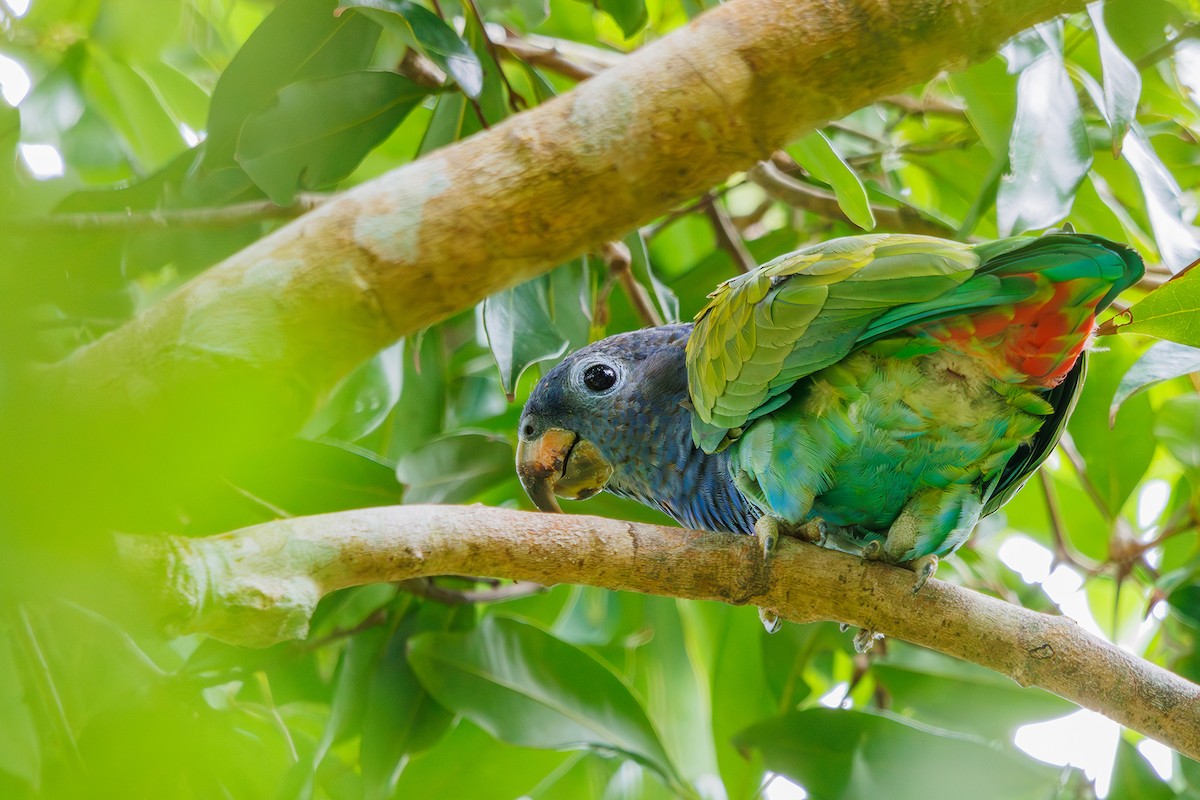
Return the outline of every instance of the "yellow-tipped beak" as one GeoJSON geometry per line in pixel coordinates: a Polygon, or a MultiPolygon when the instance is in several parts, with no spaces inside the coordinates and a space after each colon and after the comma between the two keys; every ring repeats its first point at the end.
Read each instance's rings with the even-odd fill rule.
{"type": "Polygon", "coordinates": [[[551,427],[537,439],[519,442],[516,457],[517,471],[523,486],[534,504],[542,511],[561,512],[555,496],[571,499],[585,499],[604,489],[614,470],[591,442],[578,438],[574,432],[551,427]]]}

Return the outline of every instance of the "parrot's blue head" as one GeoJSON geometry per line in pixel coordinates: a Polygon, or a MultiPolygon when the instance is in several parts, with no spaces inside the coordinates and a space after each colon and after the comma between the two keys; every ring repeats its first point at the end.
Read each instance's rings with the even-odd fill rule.
{"type": "Polygon", "coordinates": [[[516,469],[527,492],[540,510],[559,511],[555,495],[572,499],[588,498],[611,484],[612,488],[645,486],[650,471],[663,468],[657,452],[669,440],[688,435],[690,422],[685,357],[685,347],[692,325],[680,324],[636,331],[609,337],[573,353],[543,377],[532,393],[520,418],[516,469]]]}

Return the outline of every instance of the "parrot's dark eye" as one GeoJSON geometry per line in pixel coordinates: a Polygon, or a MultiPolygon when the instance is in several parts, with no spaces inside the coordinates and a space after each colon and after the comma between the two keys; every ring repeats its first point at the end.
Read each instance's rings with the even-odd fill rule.
{"type": "Polygon", "coordinates": [[[583,382],[588,389],[594,392],[603,392],[613,387],[617,379],[617,373],[615,369],[607,364],[598,363],[587,367],[583,374],[583,382]]]}

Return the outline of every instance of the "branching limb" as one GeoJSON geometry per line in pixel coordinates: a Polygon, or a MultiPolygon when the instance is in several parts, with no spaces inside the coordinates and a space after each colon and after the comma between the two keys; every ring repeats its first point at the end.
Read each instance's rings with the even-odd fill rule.
{"type": "MultiPolygon", "coordinates": [[[[828,219],[848,220],[833,193],[802,182],[790,176],[771,162],[765,160],[747,172],[748,178],[766,191],[768,195],[777,200],[828,219]]],[[[912,233],[943,237],[953,236],[955,231],[948,226],[924,215],[912,208],[892,208],[872,204],[871,209],[881,230],[912,233]]]]}
{"type": "Polygon", "coordinates": [[[156,591],[169,625],[180,633],[203,633],[228,642],[257,647],[307,635],[309,617],[322,595],[349,586],[457,573],[484,574],[544,584],[574,583],[667,596],[760,605],[793,622],[834,620],[918,644],[999,671],[1025,686],[1039,686],[1164,743],[1193,758],[1200,757],[1200,687],[1087,633],[1070,619],[1036,612],[934,579],[913,597],[911,573],[786,538],[766,566],[755,538],[583,516],[548,515],[485,507],[406,506],[366,509],[272,522],[209,538],[118,536],[118,552],[126,565],[156,591]]]}

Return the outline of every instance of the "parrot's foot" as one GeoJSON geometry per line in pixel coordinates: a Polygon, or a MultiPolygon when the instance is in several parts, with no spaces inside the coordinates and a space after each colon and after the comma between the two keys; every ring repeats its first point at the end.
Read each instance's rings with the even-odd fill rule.
{"type": "Polygon", "coordinates": [[[900,564],[887,554],[883,542],[879,540],[873,540],[863,547],[862,556],[864,560],[886,563],[906,568],[917,574],[911,592],[916,595],[935,573],[939,563],[938,557],[932,554],[926,555],[900,564]]]}
{"type": "Polygon", "coordinates": [[[777,547],[780,534],[780,527],[779,520],[769,515],[764,514],[755,522],[754,533],[761,546],[765,565],[772,558],[777,547]]]}
{"type": "Polygon", "coordinates": [[[857,653],[864,654],[871,650],[877,641],[883,639],[883,635],[871,630],[863,628],[857,631],[853,639],[853,644],[854,648],[857,653]]]}
{"type": "Polygon", "coordinates": [[[823,519],[816,517],[798,526],[790,533],[798,539],[823,546],[828,534],[828,527],[826,523],[823,519]]]}
{"type": "Polygon", "coordinates": [[[904,565],[916,573],[916,579],[913,586],[912,591],[915,596],[927,582],[935,573],[939,564],[938,556],[930,554],[913,560],[904,565]]]}
{"type": "Polygon", "coordinates": [[[778,632],[782,627],[782,620],[773,612],[759,606],[758,611],[759,618],[765,630],[769,634],[773,634],[778,632]]]}
{"type": "MultiPolygon", "coordinates": [[[[770,562],[778,545],[780,530],[779,521],[775,518],[764,514],[755,522],[754,533],[762,548],[764,570],[770,562]]],[[[759,607],[758,612],[759,618],[768,635],[778,632],[782,626],[782,621],[773,611],[759,607]]]]}

